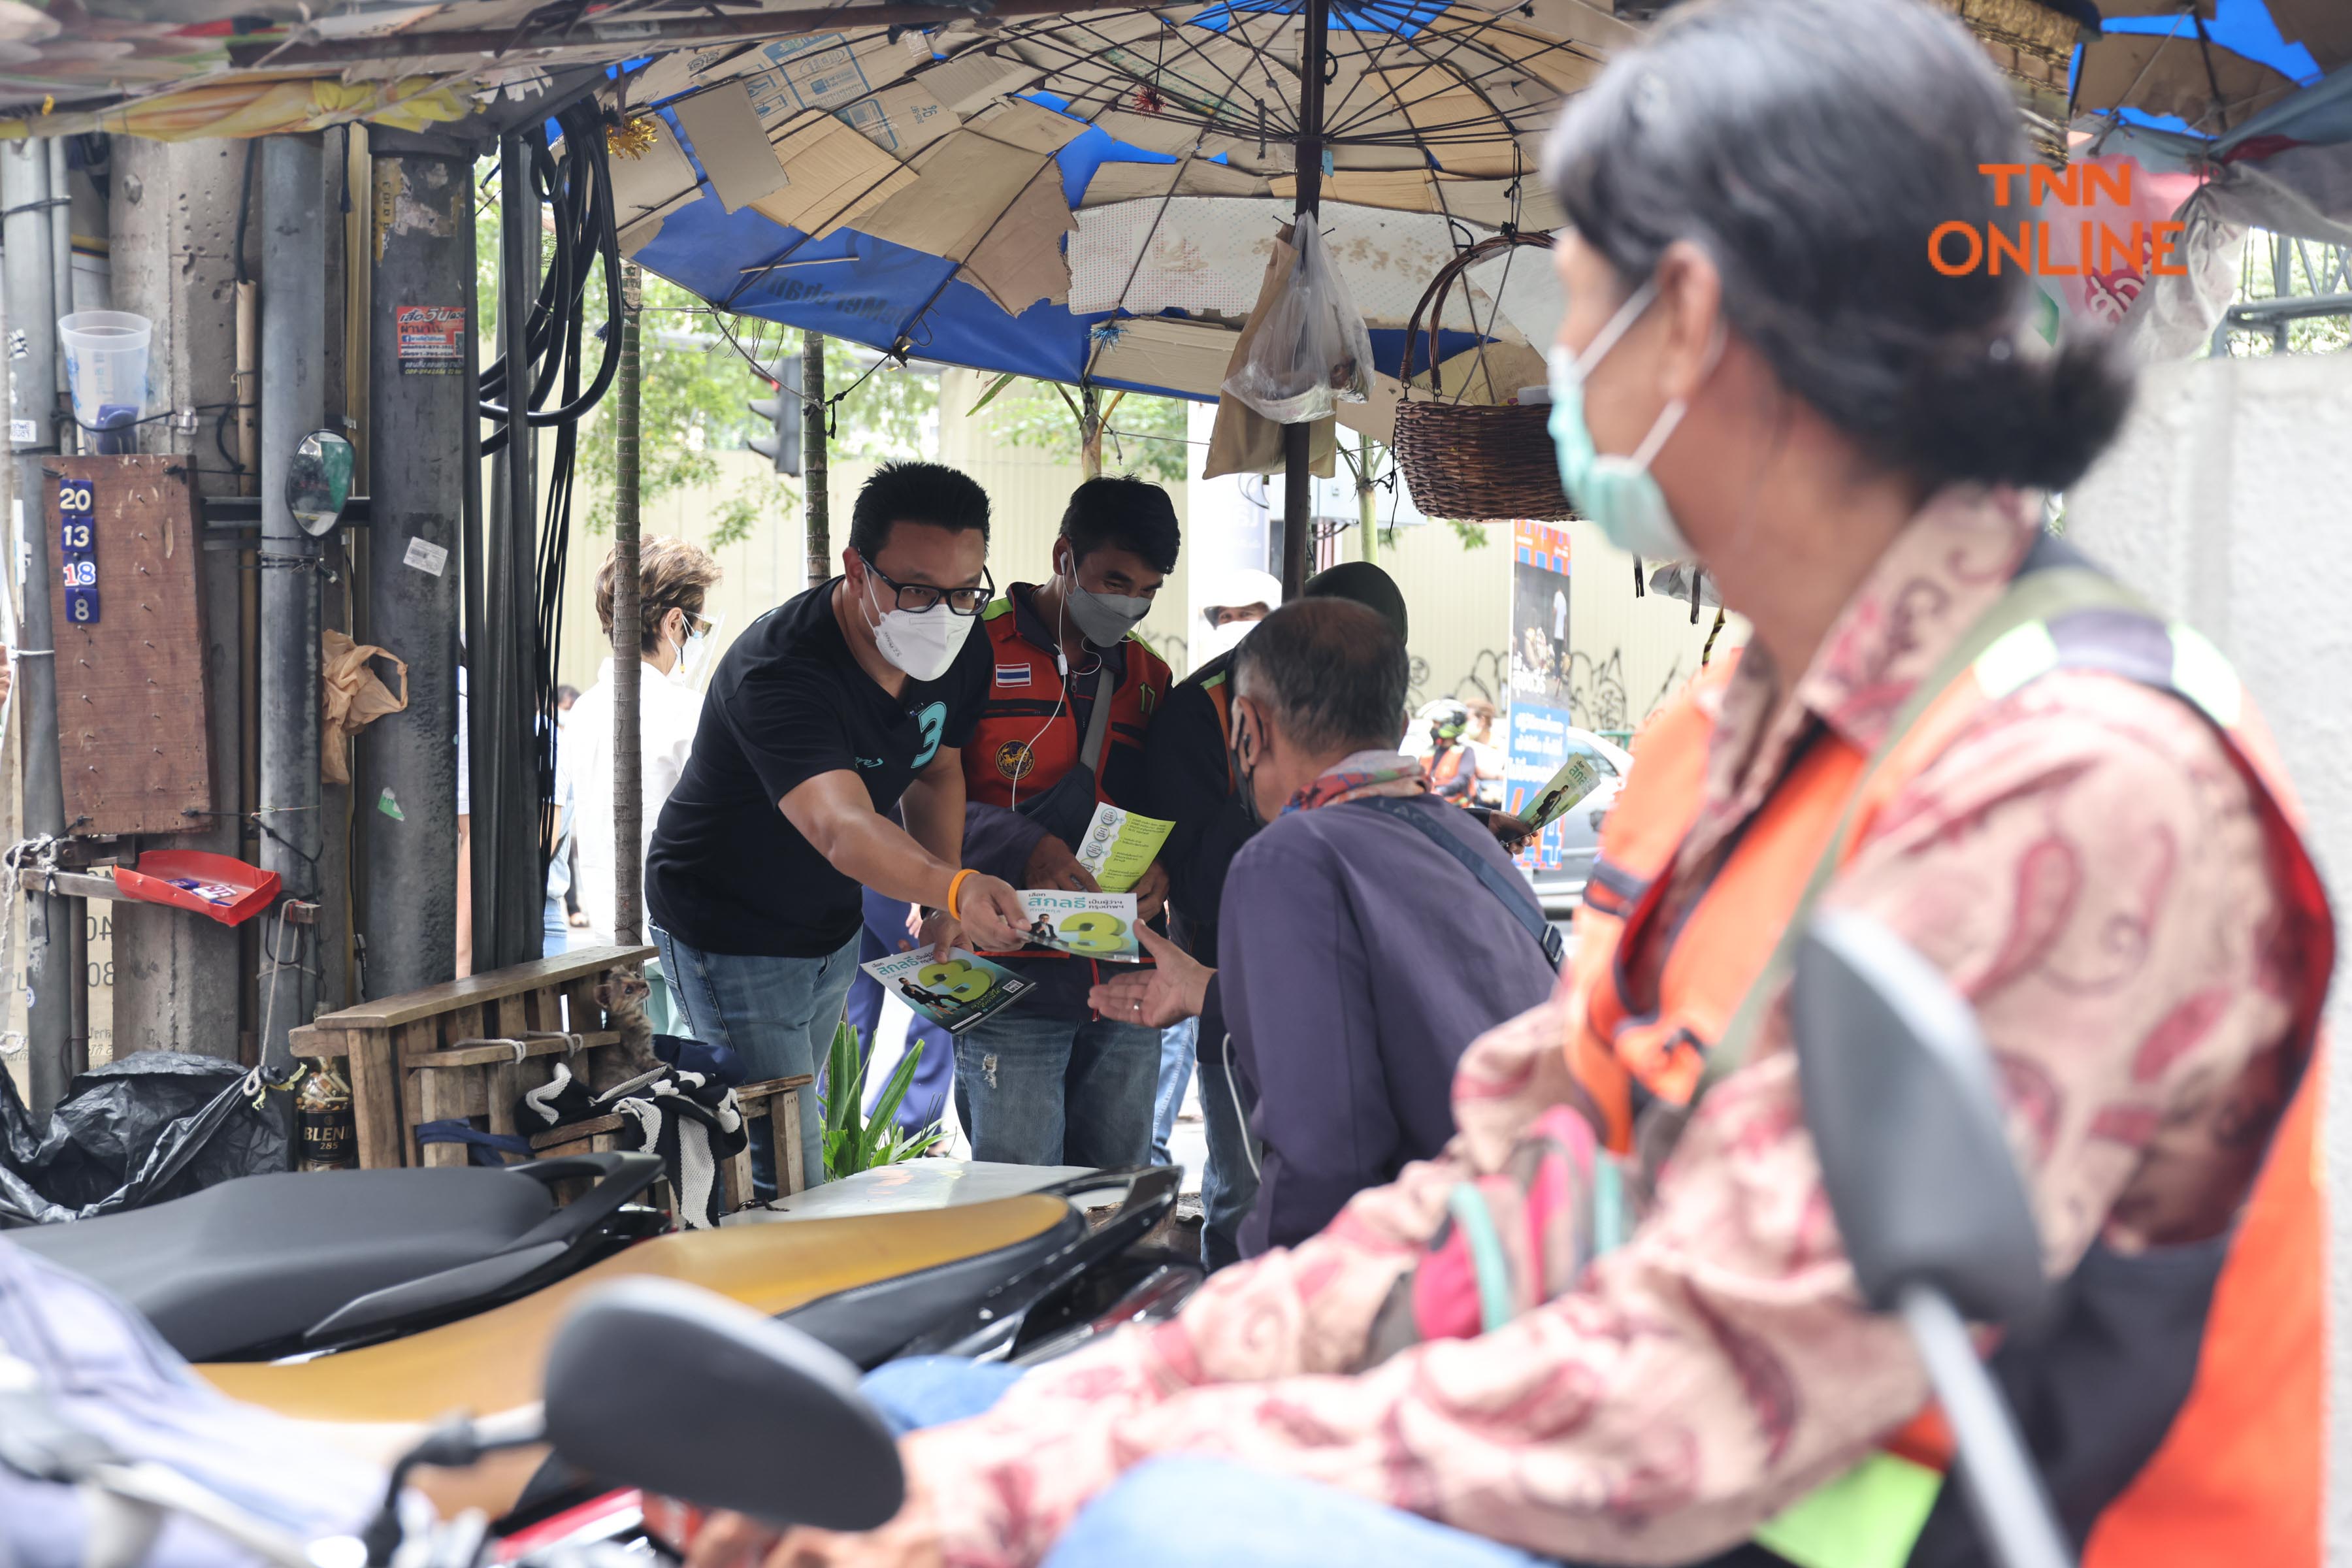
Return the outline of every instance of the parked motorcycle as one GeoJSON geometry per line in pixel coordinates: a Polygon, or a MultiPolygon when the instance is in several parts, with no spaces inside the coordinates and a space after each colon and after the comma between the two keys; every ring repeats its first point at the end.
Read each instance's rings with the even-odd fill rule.
{"type": "MultiPolygon", "coordinates": [[[[985,1247],[908,1275],[856,1280],[841,1290],[817,1290],[792,1316],[804,1328],[773,1331],[821,1353],[854,1384],[856,1370],[920,1343],[982,1345],[1027,1360],[1061,1352],[1121,1323],[1171,1314],[1202,1275],[1189,1259],[1137,1244],[1174,1205],[1180,1173],[1165,1168],[1094,1173],[1008,1203],[1056,1211],[1055,1221],[1012,1247],[985,1247]],[[1125,1202],[1105,1221],[1090,1227],[1069,1200],[1092,1190],[1125,1187],[1125,1202]],[[856,1356],[815,1342],[808,1329],[835,1341],[856,1356]]],[[[543,1341],[530,1354],[530,1398],[481,1418],[446,1422],[429,1430],[395,1468],[394,1494],[416,1466],[465,1467],[503,1453],[543,1447],[538,1392],[594,1383],[582,1399],[617,1399],[608,1430],[638,1444],[661,1432],[660,1410],[677,1408],[681,1424],[707,1433],[718,1411],[747,1415],[768,1407],[770,1394],[745,1401],[756,1367],[695,1357],[721,1352],[675,1324],[632,1347],[565,1352],[543,1341]],[[725,1385],[713,1387],[708,1373],[717,1367],[725,1385]],[[639,1376],[650,1367],[660,1372],[648,1385],[639,1376]]],[[[472,1513],[471,1533],[436,1542],[436,1568],[468,1568],[477,1553],[495,1550],[498,1562],[586,1542],[637,1539],[638,1515],[635,1473],[599,1474],[609,1450],[574,1440],[541,1468],[538,1493],[524,1509],[509,1510],[511,1496],[472,1513]],[[509,1536],[491,1547],[485,1520],[500,1513],[509,1536]]],[[[89,1463],[79,1482],[113,1491],[147,1523],[96,1531],[100,1542],[150,1539],[157,1510],[178,1510],[226,1528],[232,1538],[271,1561],[304,1561],[307,1568],[358,1568],[361,1556],[347,1544],[308,1544],[308,1559],[289,1559],[249,1521],[225,1520],[218,1499],[205,1500],[184,1476],[102,1456],[84,1441],[58,1448],[40,1435],[55,1426],[29,1419],[14,1436],[0,1435],[0,1462],[52,1479],[75,1454],[89,1463]]],[[[953,1212],[760,1226],[665,1238],[636,1250],[677,1254],[668,1245],[766,1238],[772,1250],[801,1255],[863,1245],[868,1272],[907,1253],[881,1232],[977,1216],[986,1233],[988,1204],[953,1212]]],[[[631,1290],[686,1291],[673,1269],[627,1272],[590,1294],[591,1302],[634,1300],[631,1290]]],[[[715,1310],[769,1328],[766,1313],[700,1290],[688,1292],[702,1321],[715,1310]]],[[[216,1366],[208,1374],[263,1374],[364,1358],[395,1342],[282,1367],[216,1366]]],[[[750,1451],[772,1456],[829,1426],[819,1425],[784,1439],[764,1430],[740,1434],[750,1451]]],[[[383,1554],[398,1542],[399,1521],[388,1506],[367,1542],[383,1554]]],[[[0,1354],[0,1430],[30,1407],[12,1404],[7,1358],[0,1354]]],[[[446,1383],[423,1389],[419,1401],[444,1412],[454,1405],[446,1383]]],[[[671,1487],[682,1496],[731,1506],[692,1487],[671,1487]]],[[[445,1342],[417,1367],[461,1352],[445,1342]]]]}
{"type": "MultiPolygon", "coordinates": [[[[125,1529],[91,1532],[118,1549],[84,1568],[133,1568],[162,1510],[178,1510],[209,1523],[280,1568],[385,1568],[394,1554],[438,1568],[478,1568],[491,1557],[478,1516],[404,1544],[396,1496],[415,1465],[464,1465],[497,1451],[541,1442],[604,1481],[787,1524],[867,1530],[895,1515],[904,1493],[895,1443],[856,1388],[858,1363],[793,1323],[660,1278],[637,1277],[583,1293],[546,1347],[543,1404],[436,1428],[396,1468],[382,1514],[360,1539],[327,1542],[273,1540],[223,1500],[106,1453],[44,1415],[38,1394],[0,1373],[0,1464],[103,1491],[128,1512],[125,1529]]],[[[1910,1324],[1959,1446],[1960,1469],[1984,1537],[2002,1568],[2061,1568],[2070,1560],[2017,1429],[1961,1325],[2029,1310],[2042,1289],[2038,1238],[2003,1130],[1990,1065],[1970,1014],[1937,972],[1876,924],[1851,915],[1817,921],[1799,957],[1792,995],[1804,1107],[1844,1244],[1868,1300],[1910,1324]]],[[[1097,1233],[1068,1237],[899,1345],[1039,1357],[1117,1321],[1070,1303],[1107,1250],[1134,1265],[1120,1300],[1166,1301],[1149,1260],[1126,1254],[1155,1192],[1172,1201],[1173,1180],[1134,1180],[1120,1213],[1097,1233]],[[997,1325],[1003,1310],[1024,1316],[1009,1332],[997,1325]],[[1130,1236],[1090,1247],[1126,1222],[1130,1236]]],[[[866,1354],[899,1330],[866,1331],[853,1300],[892,1319],[924,1283],[917,1274],[876,1295],[814,1299],[799,1322],[848,1339],[866,1354]]],[[[535,1568],[583,1567],[611,1547],[618,1509],[608,1503],[578,1530],[519,1559],[535,1568]]]]}
{"type": "Polygon", "coordinates": [[[634,1203],[662,1173],[653,1154],[599,1152],[545,1159],[511,1166],[261,1174],[240,1178],[152,1207],[5,1233],[7,1240],[98,1283],[140,1311],[173,1348],[192,1362],[248,1361],[341,1350],[414,1332],[513,1300],[587,1268],[667,1226],[661,1213],[634,1203]],[[558,1183],[594,1184],[567,1205],[558,1201],[558,1183]]]}
{"type": "MultiPolygon", "coordinates": [[[[660,1174],[659,1161],[648,1154],[598,1152],[502,1167],[271,1174],[241,1179],[148,1209],[6,1233],[8,1240],[91,1279],[139,1310],[176,1352],[197,1363],[269,1362],[379,1344],[474,1317],[591,1269],[666,1228],[664,1215],[635,1202],[660,1174]],[[558,1183],[594,1183],[568,1205],[557,1202],[558,1183]]],[[[807,1312],[818,1336],[847,1345],[869,1365],[1075,1239],[1085,1228],[1066,1199],[1134,1182],[1140,1171],[1099,1172],[1043,1189],[1035,1196],[960,1209],[969,1226],[936,1215],[747,1226],[730,1242],[707,1232],[677,1237],[626,1270],[660,1272],[807,1312]],[[864,1265],[837,1258],[843,1240],[861,1234],[881,1244],[864,1265]],[[897,1275],[920,1270],[922,1289],[911,1291],[897,1275]]],[[[1162,1263],[1123,1258],[1099,1238],[1087,1250],[1089,1298],[1100,1305],[1156,1271],[1172,1285],[1185,1277],[1162,1263]]],[[[1175,1201],[1160,1173],[1138,1196],[1156,1217],[1175,1201]]],[[[433,1414],[481,1391],[422,1384],[419,1396],[454,1395],[433,1414]]],[[[316,1374],[264,1381],[307,1386],[316,1374]]],[[[1141,1233],[1124,1222],[1113,1235],[1131,1240],[1141,1233]]],[[[437,1340],[414,1359],[440,1355],[437,1340]]]]}

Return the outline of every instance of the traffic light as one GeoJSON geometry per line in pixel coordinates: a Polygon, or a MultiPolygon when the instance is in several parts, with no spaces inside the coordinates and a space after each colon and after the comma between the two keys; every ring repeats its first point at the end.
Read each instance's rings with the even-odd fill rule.
{"type": "Polygon", "coordinates": [[[774,396],[750,401],[749,411],[772,424],[772,433],[756,433],[746,438],[747,447],[771,458],[777,473],[797,476],[801,472],[803,417],[801,359],[795,354],[772,363],[764,373],[774,396]]]}

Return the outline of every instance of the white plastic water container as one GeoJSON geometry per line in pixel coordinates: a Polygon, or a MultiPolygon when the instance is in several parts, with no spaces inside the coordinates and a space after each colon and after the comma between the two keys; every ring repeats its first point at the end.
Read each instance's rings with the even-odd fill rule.
{"type": "MultiPolygon", "coordinates": [[[[120,431],[121,451],[135,450],[133,433],[127,428],[142,417],[147,399],[149,354],[152,326],[148,318],[129,312],[90,310],[64,316],[58,321],[60,341],[65,353],[75,418],[88,430],[120,431]]],[[[101,450],[114,444],[101,439],[101,450]]]]}

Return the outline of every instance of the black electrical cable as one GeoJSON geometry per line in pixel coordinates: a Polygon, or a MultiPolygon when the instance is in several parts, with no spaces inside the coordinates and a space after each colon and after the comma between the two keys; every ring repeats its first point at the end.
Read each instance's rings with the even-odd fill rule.
{"type": "Polygon", "coordinates": [[[552,244],[528,320],[508,340],[521,340],[520,365],[503,355],[480,374],[478,406],[482,419],[497,422],[482,437],[481,451],[493,454],[507,446],[509,395],[520,390],[529,426],[555,431],[545,502],[535,549],[537,596],[531,630],[533,739],[542,872],[554,851],[560,818],[550,809],[556,795],[554,705],[579,447],[579,421],[601,401],[618,372],[618,331],[603,331],[603,354],[592,378],[588,374],[587,288],[600,262],[604,272],[607,329],[622,319],[621,266],[602,110],[585,100],[555,117],[564,153],[559,159],[541,129],[530,133],[528,160],[534,207],[549,213],[552,244]]]}
{"type": "MultiPolygon", "coordinates": [[[[533,137],[530,174],[535,195],[553,210],[551,254],[523,339],[531,381],[526,420],[534,427],[561,427],[591,411],[609,389],[618,367],[618,334],[606,332],[597,374],[584,393],[569,394],[556,409],[541,407],[567,364],[585,357],[585,292],[593,263],[603,263],[607,321],[618,321],[621,311],[621,269],[603,111],[585,100],[557,116],[565,153],[559,161],[541,135],[533,137]]],[[[480,416],[501,423],[483,438],[486,454],[504,446],[509,367],[504,355],[483,371],[480,387],[480,416]]]]}

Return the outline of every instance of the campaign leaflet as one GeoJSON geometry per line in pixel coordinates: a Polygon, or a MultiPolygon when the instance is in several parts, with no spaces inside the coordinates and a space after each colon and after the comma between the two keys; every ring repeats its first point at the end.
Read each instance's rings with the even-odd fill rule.
{"type": "Polygon", "coordinates": [[[937,960],[926,945],[911,952],[886,956],[859,966],[919,1016],[958,1034],[997,1013],[1035,987],[1034,983],[970,951],[952,948],[945,961],[937,960]]]}
{"type": "Polygon", "coordinates": [[[1076,852],[1076,857],[1106,892],[1125,892],[1133,889],[1144,875],[1175,826],[1172,822],[1136,814],[1101,803],[1076,852]]]}
{"type": "Polygon", "coordinates": [[[1098,893],[1024,889],[1020,896],[1032,919],[1027,933],[1030,943],[1092,959],[1123,963],[1139,963],[1143,959],[1137,931],[1137,900],[1132,893],[1098,893]]]}
{"type": "Polygon", "coordinates": [[[1520,816],[1530,828],[1540,829],[1561,816],[1597,788],[1601,781],[1601,770],[1590,757],[1580,752],[1570,754],[1563,764],[1535,795],[1520,816]]]}

